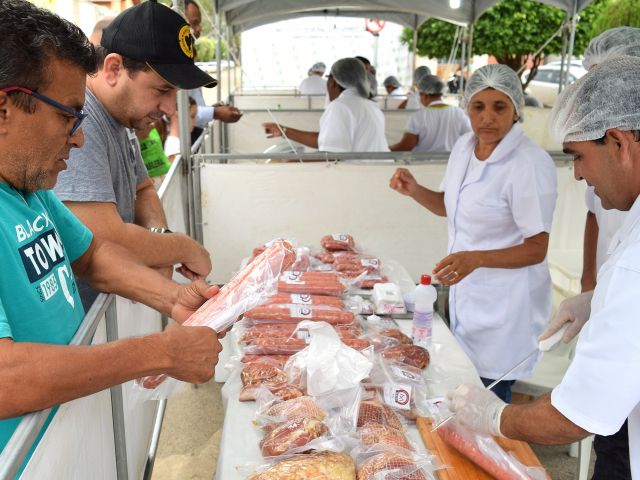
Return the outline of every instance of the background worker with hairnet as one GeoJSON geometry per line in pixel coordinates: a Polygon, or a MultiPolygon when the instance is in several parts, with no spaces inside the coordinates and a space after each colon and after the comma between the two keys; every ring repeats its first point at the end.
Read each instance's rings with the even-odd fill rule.
{"type": "Polygon", "coordinates": [[[415,69],[413,73],[413,81],[412,88],[407,94],[407,100],[399,105],[398,109],[419,109],[421,106],[419,93],[417,89],[418,88],[418,84],[421,78],[426,75],[431,75],[431,70],[426,66],[420,66],[415,69]]]}
{"type": "Polygon", "coordinates": [[[406,93],[402,90],[402,86],[398,80],[395,76],[389,76],[383,81],[383,85],[388,95],[394,97],[398,99],[403,97],[406,98],[406,93]]]}
{"type": "Polygon", "coordinates": [[[266,123],[262,125],[268,138],[286,135],[289,139],[322,151],[335,152],[362,152],[389,151],[385,136],[385,122],[384,117],[376,102],[369,100],[370,87],[363,63],[355,58],[343,58],[333,64],[327,82],[327,86],[330,102],[320,120],[320,132],[303,131],[273,123],[266,123]]]}
{"type": "MultiPolygon", "coordinates": [[[[557,193],[555,164],[547,153],[525,136],[517,124],[522,115],[524,102],[520,80],[514,71],[505,65],[493,64],[478,69],[469,81],[462,104],[467,109],[473,131],[460,137],[453,148],[439,193],[419,185],[408,169],[398,169],[390,181],[391,188],[411,197],[434,214],[448,217],[448,255],[435,265],[433,273],[444,285],[451,285],[449,303],[452,332],[475,366],[484,384],[488,385],[520,361],[523,351],[531,351],[537,346],[537,337],[548,321],[551,310],[551,281],[546,259],[549,235],[557,193]]],[[[511,386],[516,379],[531,376],[537,358],[533,358],[493,388],[504,401],[511,401],[511,386]]]]}
{"type": "Polygon", "coordinates": [[[299,87],[299,91],[301,95],[327,95],[326,81],[323,77],[326,70],[326,65],[321,62],[317,62],[309,69],[307,78],[302,81],[299,87]]]}
{"type": "MultiPolygon", "coordinates": [[[[588,186],[585,195],[585,199],[588,210],[585,224],[584,241],[583,268],[581,282],[582,294],[565,300],[560,305],[556,316],[540,338],[548,338],[567,322],[573,323],[564,334],[564,341],[569,342],[577,335],[589,316],[591,300],[596,283],[596,274],[608,256],[609,247],[628,213],[614,209],[605,209],[594,191],[594,186],[588,186]]],[[[617,433],[607,436],[596,435],[594,441],[596,460],[592,480],[627,480],[631,478],[628,442],[628,426],[626,420],[617,433]]],[[[589,71],[606,60],[624,55],[640,57],[640,28],[624,27],[609,29],[592,39],[584,54],[583,66],[589,71]]]]}
{"type": "Polygon", "coordinates": [[[577,441],[593,433],[608,435],[617,432],[627,417],[632,477],[640,479],[640,320],[640,200],[640,58],[626,56],[604,61],[562,92],[551,114],[550,131],[563,145],[564,152],[573,156],[575,177],[592,185],[605,208],[629,212],[610,249],[610,255],[598,272],[598,281],[592,298],[589,320],[584,327],[576,347],[575,356],[562,381],[552,392],[526,404],[507,406],[491,392],[469,385],[462,385],[449,394],[450,408],[455,412],[458,419],[480,432],[544,444],[563,444],[577,441]]]}
{"type": "Polygon", "coordinates": [[[423,107],[411,116],[405,128],[404,134],[400,142],[390,146],[390,151],[445,152],[450,152],[456,142],[462,135],[471,131],[471,127],[468,116],[461,108],[446,104],[441,100],[444,89],[444,83],[435,75],[424,75],[418,83],[418,89],[423,107]]]}

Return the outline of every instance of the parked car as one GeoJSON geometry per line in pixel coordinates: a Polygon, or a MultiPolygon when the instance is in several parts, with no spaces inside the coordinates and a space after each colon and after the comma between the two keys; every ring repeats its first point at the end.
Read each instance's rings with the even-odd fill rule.
{"type": "MultiPolygon", "coordinates": [[[[527,87],[526,93],[538,99],[546,106],[553,106],[557,97],[560,78],[560,62],[551,62],[550,64],[544,65],[538,68],[537,74],[527,87]]],[[[587,73],[579,61],[572,61],[569,68],[568,75],[569,85],[582,76],[587,73]]],[[[527,80],[529,73],[529,69],[522,73],[523,80],[527,80]]]]}

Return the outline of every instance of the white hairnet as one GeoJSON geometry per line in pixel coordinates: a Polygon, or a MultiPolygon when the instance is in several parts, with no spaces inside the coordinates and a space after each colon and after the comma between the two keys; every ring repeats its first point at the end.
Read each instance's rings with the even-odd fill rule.
{"type": "Polygon", "coordinates": [[[420,80],[417,85],[418,87],[418,91],[429,95],[439,95],[443,93],[445,85],[443,81],[438,77],[434,75],[424,75],[420,80]]]}
{"type": "Polygon", "coordinates": [[[523,117],[524,97],[520,80],[515,72],[508,66],[501,64],[491,64],[483,67],[474,72],[467,84],[461,104],[462,108],[467,109],[468,105],[474,95],[485,89],[490,88],[501,92],[507,96],[512,102],[519,118],[522,122],[523,117]]]}
{"type": "Polygon", "coordinates": [[[322,62],[318,62],[314,64],[313,65],[309,70],[310,72],[319,73],[324,73],[326,70],[326,65],[322,62]]]}
{"type": "Polygon", "coordinates": [[[431,75],[431,73],[430,69],[426,66],[420,66],[415,69],[413,73],[413,83],[417,85],[419,81],[423,76],[427,75],[431,75]]]}
{"type": "Polygon", "coordinates": [[[339,85],[345,89],[352,88],[356,90],[361,97],[369,99],[370,89],[370,80],[363,63],[358,59],[351,57],[347,57],[339,60],[334,63],[331,68],[331,74],[339,85]]]}
{"type": "Polygon", "coordinates": [[[383,81],[383,85],[386,86],[388,85],[393,87],[396,88],[400,87],[401,85],[395,76],[389,76],[383,81]]]}
{"type": "Polygon", "coordinates": [[[592,39],[584,54],[583,66],[588,70],[608,59],[624,55],[640,57],[640,28],[624,26],[610,29],[604,32],[592,39]]]}
{"type": "Polygon", "coordinates": [[[633,130],[640,130],[640,57],[621,56],[603,62],[565,89],[557,99],[550,116],[549,125],[550,134],[560,143],[579,141],[595,140],[603,137],[608,129],[617,128],[624,131],[633,130]]]}

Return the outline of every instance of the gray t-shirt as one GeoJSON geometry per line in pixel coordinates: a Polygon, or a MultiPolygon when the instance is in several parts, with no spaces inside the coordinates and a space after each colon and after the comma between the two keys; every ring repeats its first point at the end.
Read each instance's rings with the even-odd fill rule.
{"type": "MultiPolygon", "coordinates": [[[[85,140],[83,148],[71,150],[68,169],[60,173],[54,192],[61,201],[96,202],[108,202],[115,203],[118,212],[124,222],[133,223],[135,215],[136,186],[148,177],[137,139],[133,131],[117,122],[87,88],[84,112],[89,114],[82,126],[85,140]]],[[[78,281],[81,295],[85,309],[89,307],[97,295],[95,291],[89,296],[87,286],[78,281]]]]}

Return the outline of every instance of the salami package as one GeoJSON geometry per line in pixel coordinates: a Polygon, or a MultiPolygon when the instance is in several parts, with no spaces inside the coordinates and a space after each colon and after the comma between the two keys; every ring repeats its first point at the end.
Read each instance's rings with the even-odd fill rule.
{"type": "MultiPolygon", "coordinates": [[[[476,433],[454,418],[439,427],[436,431],[442,439],[478,466],[498,480],[543,480],[547,478],[545,470],[539,467],[527,467],[511,454],[507,453],[491,436],[476,433]]],[[[434,423],[438,423],[451,415],[450,411],[440,402],[433,410],[434,423]]]]}
{"type": "Polygon", "coordinates": [[[345,453],[328,451],[321,451],[312,453],[295,455],[282,459],[277,459],[272,462],[256,467],[253,474],[249,475],[248,480],[272,480],[295,479],[309,479],[356,480],[355,466],[351,457],[345,453]]]}
{"type": "Polygon", "coordinates": [[[370,447],[358,448],[351,454],[356,459],[357,475],[358,480],[426,480],[434,478],[433,472],[440,468],[436,458],[430,455],[420,455],[410,450],[395,446],[383,445],[375,445],[370,447]]]}
{"type": "MultiPolygon", "coordinates": [[[[182,324],[186,326],[207,326],[219,333],[229,328],[244,312],[264,302],[268,298],[276,293],[276,287],[280,274],[290,266],[295,260],[295,253],[291,243],[286,240],[275,240],[247,264],[234,278],[224,285],[218,294],[206,302],[182,324]]],[[[166,398],[173,390],[178,381],[174,380],[165,383],[166,375],[158,375],[137,380],[136,384],[146,389],[156,390],[148,396],[143,395],[144,399],[151,399],[166,398]],[[157,388],[164,382],[163,388],[157,388]]]]}

